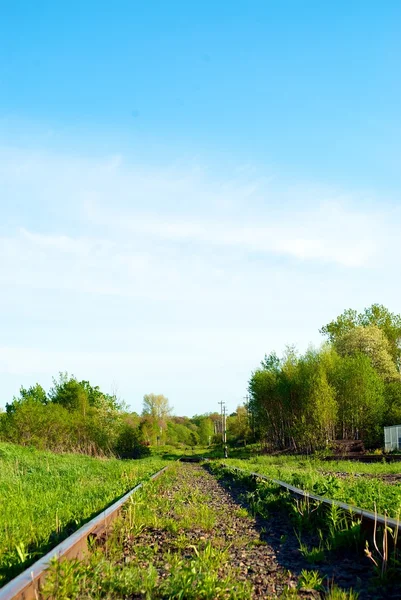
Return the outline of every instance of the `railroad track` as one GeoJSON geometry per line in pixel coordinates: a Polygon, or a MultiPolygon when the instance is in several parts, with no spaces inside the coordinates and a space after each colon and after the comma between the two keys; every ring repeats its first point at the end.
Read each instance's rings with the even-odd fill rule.
{"type": "Polygon", "coordinates": [[[256,479],[264,480],[275,484],[288,491],[294,496],[308,500],[312,500],[327,506],[334,506],[340,509],[352,517],[360,519],[365,529],[373,531],[376,528],[389,527],[395,531],[401,532],[401,524],[399,520],[375,513],[371,511],[364,509],[339,501],[328,498],[308,492],[285,482],[254,472],[249,472],[242,469],[224,464],[225,468],[229,469],[256,479]]]}
{"type": "MultiPolygon", "coordinates": [[[[224,491],[213,476],[195,464],[177,464],[175,471],[178,475],[170,491],[170,483],[163,479],[161,485],[166,504],[155,502],[155,509],[163,518],[163,512],[170,513],[176,509],[177,501],[180,497],[180,486],[184,485],[187,494],[195,493],[198,488],[208,495],[198,505],[199,517],[195,515],[190,523],[191,530],[186,533],[188,544],[184,557],[184,563],[193,560],[187,548],[194,548],[199,540],[219,539],[217,546],[234,543],[230,553],[230,560],[237,569],[240,584],[246,586],[248,578],[253,587],[252,598],[265,598],[267,589],[269,594],[281,593],[286,584],[293,587],[298,584],[294,575],[290,578],[285,574],[289,569],[301,571],[300,557],[293,559],[295,539],[285,544],[289,547],[283,551],[281,539],[291,535],[292,525],[288,522],[274,518],[266,522],[272,533],[265,546],[258,544],[260,532],[257,526],[249,524],[249,517],[237,515],[238,504],[229,491],[224,491]],[[199,528],[197,518],[204,519],[202,502],[217,515],[218,529],[213,536],[199,528]],[[235,544],[236,536],[248,536],[252,547],[235,544]],[[289,558],[282,564],[277,557],[285,557],[287,552],[289,558]],[[213,501],[205,500],[210,497],[213,501]]],[[[123,506],[131,496],[140,490],[146,482],[142,482],[131,490],[115,503],[78,530],[13,580],[0,589],[0,600],[37,600],[46,578],[49,564],[53,559],[81,559],[87,551],[89,539],[97,539],[100,544],[107,538],[106,534],[113,520],[121,513],[123,506]]],[[[310,493],[282,481],[227,465],[221,465],[230,473],[237,473],[259,480],[272,482],[296,497],[315,501],[324,505],[337,507],[352,517],[360,519],[369,530],[381,527],[401,528],[398,521],[334,500],[310,493]]],[[[140,545],[151,548],[155,545],[168,551],[175,548],[175,538],[164,530],[145,527],[143,532],[140,527],[129,551],[135,556],[140,545]]],[[[165,554],[161,557],[156,553],[153,560],[164,583],[172,572],[165,572],[165,554]]],[[[164,467],[149,479],[154,480],[164,473],[168,467],[164,467]]],[[[338,569],[346,568],[338,561],[338,569]]],[[[121,553],[124,557],[127,550],[122,548],[121,553]]],[[[334,569],[332,573],[333,580],[337,577],[334,569]]],[[[178,522],[182,515],[178,512],[178,522]]],[[[339,576],[340,585],[344,584],[339,576]]]]}
{"type": "Polygon", "coordinates": [[[65,559],[82,558],[88,546],[88,539],[97,537],[107,530],[111,524],[119,515],[123,506],[132,495],[142,488],[147,481],[154,480],[161,476],[168,467],[167,466],[155,473],[147,480],[138,484],[117,501],[88,522],[44,556],[0,589],[0,600],[37,600],[40,589],[46,578],[46,572],[49,565],[53,559],[65,559]]]}

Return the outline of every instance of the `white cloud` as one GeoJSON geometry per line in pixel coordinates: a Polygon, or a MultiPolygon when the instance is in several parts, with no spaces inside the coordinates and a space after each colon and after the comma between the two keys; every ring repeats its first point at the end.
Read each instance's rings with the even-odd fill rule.
{"type": "Polygon", "coordinates": [[[115,212],[104,212],[92,205],[87,214],[93,223],[113,226],[120,230],[126,230],[141,236],[151,236],[172,242],[186,242],[238,248],[244,251],[283,255],[302,260],[313,260],[335,263],[348,267],[358,267],[366,265],[374,259],[377,252],[377,244],[376,240],[377,220],[375,214],[368,218],[350,211],[335,202],[318,204],[313,211],[309,208],[301,214],[292,215],[287,212],[272,220],[268,214],[261,218],[258,223],[234,223],[230,221],[183,220],[173,221],[169,218],[147,217],[140,213],[136,215],[128,214],[122,215],[115,212]],[[258,224],[265,219],[266,225],[258,224]]]}
{"type": "Polygon", "coordinates": [[[199,166],[163,168],[127,164],[121,155],[100,160],[3,149],[0,153],[0,185],[3,190],[0,227],[0,313],[3,317],[0,371],[13,379],[15,392],[24,373],[35,379],[66,369],[104,384],[116,380],[128,401],[153,389],[168,393],[177,410],[188,413],[211,409],[208,398],[216,394],[235,404],[243,395],[248,374],[266,352],[292,341],[304,348],[310,340],[319,341],[318,327],[350,305],[360,308],[374,301],[384,301],[394,311],[401,291],[393,274],[400,242],[400,215],[392,206],[362,208],[361,198],[313,186],[287,186],[277,178],[257,177],[251,169],[240,170],[229,181],[220,181],[199,166]],[[189,396],[194,405],[186,406],[189,396]]]}

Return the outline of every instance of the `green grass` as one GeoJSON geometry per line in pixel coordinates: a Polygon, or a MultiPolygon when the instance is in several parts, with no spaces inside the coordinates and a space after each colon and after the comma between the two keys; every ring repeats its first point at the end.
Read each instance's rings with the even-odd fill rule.
{"type": "Polygon", "coordinates": [[[92,458],[81,455],[59,455],[0,442],[0,586],[17,574],[105,507],[129,490],[136,484],[164,466],[166,461],[155,457],[134,461],[120,461],[116,459],[106,459],[92,458]]]}
{"type": "Polygon", "coordinates": [[[380,480],[380,475],[393,474],[400,471],[401,465],[393,464],[356,464],[349,461],[337,461],[329,463],[315,459],[311,459],[277,456],[279,457],[256,457],[248,460],[230,459],[223,461],[229,465],[236,466],[249,472],[251,471],[284,481],[295,486],[313,493],[341,501],[382,514],[386,513],[391,517],[397,518],[401,512],[401,483],[389,484],[380,480]],[[370,474],[375,477],[356,477],[353,473],[361,473],[370,474]],[[336,476],[338,472],[349,474],[341,478],[336,476]]]}

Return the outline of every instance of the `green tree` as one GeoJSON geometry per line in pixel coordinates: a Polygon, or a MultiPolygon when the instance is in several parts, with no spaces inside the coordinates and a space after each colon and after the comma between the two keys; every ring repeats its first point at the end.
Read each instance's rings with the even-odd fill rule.
{"type": "Polygon", "coordinates": [[[380,443],[382,436],[382,428],[385,411],[385,399],[384,395],[385,385],[382,379],[373,367],[369,358],[365,354],[359,353],[351,356],[346,356],[339,361],[334,376],[337,391],[338,413],[338,435],[344,439],[362,439],[369,445],[380,443]]]}
{"type": "Polygon", "coordinates": [[[213,422],[210,418],[206,416],[200,420],[198,427],[199,428],[199,432],[200,444],[205,446],[209,445],[211,441],[214,434],[214,426],[213,422]]]}
{"type": "Polygon", "coordinates": [[[389,343],[389,351],[394,362],[399,370],[401,357],[401,316],[391,313],[385,306],[378,304],[374,304],[360,313],[351,309],[347,309],[337,318],[321,328],[320,332],[328,338],[330,342],[335,343],[341,337],[357,327],[361,327],[376,326],[383,332],[389,343]]]}
{"type": "Polygon", "coordinates": [[[401,424],[401,381],[391,381],[386,384],[384,389],[385,407],[385,412],[383,426],[397,425],[401,424]]]}
{"type": "Polygon", "coordinates": [[[74,376],[70,376],[66,373],[59,373],[59,379],[57,380],[53,377],[53,386],[49,392],[49,395],[51,402],[58,404],[69,410],[78,410],[85,416],[87,413],[89,406],[89,400],[88,393],[84,385],[78,382],[74,376]]]}
{"type": "Polygon", "coordinates": [[[248,409],[250,416],[252,432],[260,439],[264,440],[268,444],[281,448],[285,447],[288,441],[288,437],[286,395],[281,384],[282,382],[282,370],[281,365],[275,354],[265,357],[260,366],[252,375],[248,385],[249,398],[248,409]]]}
{"type": "Polygon", "coordinates": [[[163,395],[150,393],[145,395],[143,399],[143,407],[142,416],[147,415],[151,416],[154,420],[159,421],[164,421],[171,413],[172,409],[169,404],[169,400],[163,395]]]}
{"type": "Polygon", "coordinates": [[[322,446],[334,436],[337,413],[336,393],[334,388],[329,381],[331,361],[326,355],[327,349],[317,351],[311,348],[299,360],[297,364],[297,371],[294,378],[297,389],[298,409],[294,427],[294,436],[301,448],[311,451],[322,446]]]}
{"type": "Polygon", "coordinates": [[[392,358],[390,344],[384,332],[376,325],[368,325],[364,326],[359,326],[355,327],[335,340],[335,347],[341,356],[354,355],[357,353],[365,354],[370,360],[372,365],[384,380],[388,381],[400,379],[400,375],[392,358]]]}
{"type": "Polygon", "coordinates": [[[14,397],[13,402],[6,404],[6,410],[9,414],[15,411],[16,409],[21,403],[29,401],[36,402],[44,405],[48,403],[48,398],[45,391],[42,386],[37,383],[33,386],[31,386],[27,389],[22,386],[21,385],[19,398],[14,397]]]}
{"type": "Polygon", "coordinates": [[[237,407],[236,412],[227,419],[227,430],[229,438],[237,442],[243,442],[245,446],[251,436],[250,419],[246,405],[241,405],[237,407]]]}

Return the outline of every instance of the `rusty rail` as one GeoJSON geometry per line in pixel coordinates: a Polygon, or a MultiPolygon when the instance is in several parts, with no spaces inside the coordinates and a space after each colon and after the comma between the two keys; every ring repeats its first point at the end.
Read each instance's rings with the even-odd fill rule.
{"type": "Polygon", "coordinates": [[[55,558],[62,559],[82,558],[87,550],[87,541],[91,536],[96,537],[107,529],[111,523],[120,513],[124,503],[148,481],[156,479],[165,472],[168,467],[167,466],[154,474],[147,480],[138,484],[113,504],[95,517],[59,544],[48,553],[0,589],[0,600],[38,600],[41,586],[46,578],[46,571],[51,561],[55,558]]]}
{"type": "Polygon", "coordinates": [[[387,527],[401,532],[401,524],[399,520],[375,513],[375,512],[360,508],[346,503],[310,493],[285,482],[254,472],[249,472],[239,468],[223,463],[224,467],[241,473],[257,479],[265,480],[278,485],[296,496],[307,499],[316,501],[329,506],[335,506],[352,516],[360,518],[362,522],[373,528],[376,526],[387,527]]]}

